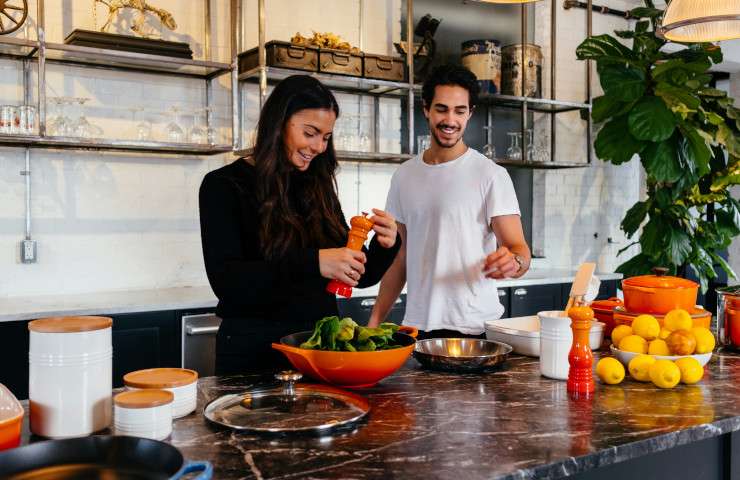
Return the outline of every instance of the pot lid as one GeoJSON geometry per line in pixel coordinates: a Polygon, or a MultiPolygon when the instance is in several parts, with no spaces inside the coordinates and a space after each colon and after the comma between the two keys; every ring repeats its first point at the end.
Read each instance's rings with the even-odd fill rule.
{"type": "Polygon", "coordinates": [[[117,394],[113,400],[115,405],[125,408],[134,409],[138,409],[151,408],[168,404],[173,402],[174,398],[174,394],[170,391],[153,389],[148,389],[144,390],[135,390],[127,391],[117,394]]]}
{"type": "Polygon", "coordinates": [[[699,286],[697,283],[687,279],[673,276],[666,275],[669,269],[658,267],[656,267],[651,270],[656,274],[650,275],[636,276],[623,280],[623,285],[632,286],[654,288],[666,288],[670,289],[685,288],[696,288],[699,286]]]}
{"type": "Polygon", "coordinates": [[[612,297],[608,299],[594,300],[590,305],[590,307],[595,310],[612,311],[616,307],[623,305],[623,301],[616,297],[612,297]]]}
{"type": "Polygon", "coordinates": [[[198,373],[194,370],[179,368],[152,368],[150,369],[140,370],[128,373],[123,377],[124,384],[129,387],[144,389],[147,388],[170,388],[179,387],[191,384],[197,381],[198,377],[198,373]]]}
{"type": "Polygon", "coordinates": [[[112,327],[112,320],[110,317],[92,316],[68,316],[66,317],[52,317],[35,320],[29,322],[28,327],[29,331],[40,333],[74,333],[101,330],[112,327]]]}
{"type": "Polygon", "coordinates": [[[315,384],[296,384],[302,377],[301,372],[285,371],[274,375],[283,385],[222,396],[211,402],[204,409],[204,416],[209,420],[220,425],[239,430],[267,433],[285,433],[289,432],[322,433],[353,424],[366,416],[370,409],[368,401],[359,395],[330,386],[315,384]]]}

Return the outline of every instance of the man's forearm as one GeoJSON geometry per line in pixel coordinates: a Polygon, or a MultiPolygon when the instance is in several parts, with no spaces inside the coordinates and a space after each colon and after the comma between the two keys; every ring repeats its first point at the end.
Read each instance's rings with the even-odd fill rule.
{"type": "Polygon", "coordinates": [[[380,284],[379,293],[372,311],[368,325],[370,327],[375,327],[384,321],[401,293],[406,281],[406,269],[405,248],[402,246],[392,265],[385,274],[380,284]]]}

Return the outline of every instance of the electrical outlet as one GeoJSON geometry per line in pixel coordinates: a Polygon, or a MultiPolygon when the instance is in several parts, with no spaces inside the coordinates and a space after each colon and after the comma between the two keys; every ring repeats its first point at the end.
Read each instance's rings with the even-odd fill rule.
{"type": "Polygon", "coordinates": [[[21,259],[22,263],[35,263],[37,260],[37,246],[36,241],[32,240],[23,240],[20,244],[20,249],[21,259]]]}

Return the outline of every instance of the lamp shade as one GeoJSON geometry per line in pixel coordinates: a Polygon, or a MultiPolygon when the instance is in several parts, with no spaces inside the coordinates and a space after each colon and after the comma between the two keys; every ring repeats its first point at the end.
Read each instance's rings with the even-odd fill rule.
{"type": "Polygon", "coordinates": [[[668,4],[663,17],[662,24],[658,31],[659,35],[669,40],[679,42],[712,42],[740,38],[740,0],[673,0],[668,4]]]}

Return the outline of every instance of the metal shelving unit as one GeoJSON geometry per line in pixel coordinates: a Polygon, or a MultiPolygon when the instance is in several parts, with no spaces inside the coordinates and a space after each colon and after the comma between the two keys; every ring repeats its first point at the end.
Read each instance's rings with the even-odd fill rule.
{"type": "MultiPolygon", "coordinates": [[[[232,151],[232,145],[178,143],[126,140],[103,138],[97,139],[51,136],[46,133],[46,64],[58,64],[86,68],[95,68],[163,75],[191,77],[206,82],[206,128],[213,124],[213,93],[212,81],[220,76],[231,73],[236,64],[211,61],[211,0],[204,0],[205,10],[205,37],[204,42],[205,60],[197,60],[48,42],[45,38],[45,27],[44,0],[37,0],[37,22],[38,40],[32,40],[0,37],[0,58],[11,58],[23,62],[24,77],[24,103],[31,104],[30,68],[35,62],[38,66],[38,82],[37,89],[38,135],[0,135],[0,145],[41,149],[62,149],[143,152],[176,155],[213,155],[232,151]]],[[[234,9],[235,0],[231,0],[231,29],[236,30],[236,19],[234,9]]],[[[231,43],[232,57],[235,57],[236,45],[231,43]]],[[[232,77],[232,88],[236,85],[232,77]]]]}
{"type": "MultiPolygon", "coordinates": [[[[237,56],[233,57],[234,75],[238,83],[255,83],[259,85],[259,103],[261,108],[267,95],[267,85],[276,83],[290,75],[297,74],[308,74],[316,77],[331,89],[337,92],[369,96],[373,97],[375,128],[373,146],[378,147],[380,97],[392,97],[406,99],[407,119],[406,128],[408,132],[413,132],[414,89],[413,52],[409,51],[406,55],[406,65],[408,77],[406,82],[397,82],[339,75],[270,67],[266,66],[265,35],[266,28],[265,0],[258,0],[258,50],[259,66],[244,72],[236,72],[237,56]]],[[[413,134],[409,134],[407,145],[402,146],[403,153],[397,153],[350,151],[337,151],[337,159],[356,162],[389,163],[400,163],[413,157],[413,134]]],[[[234,124],[234,150],[237,155],[248,155],[252,150],[244,147],[242,136],[243,117],[241,109],[242,102],[241,89],[235,85],[233,100],[234,124]]],[[[413,0],[407,0],[406,38],[413,38],[413,0]]],[[[363,49],[364,0],[359,0],[360,51],[363,49]]],[[[236,0],[237,18],[241,19],[241,0],[236,0]]],[[[235,34],[235,43],[241,47],[242,43],[240,36],[235,34]]]]}
{"type": "MultiPolygon", "coordinates": [[[[265,37],[265,0],[258,0],[258,50],[259,66],[247,71],[233,73],[237,83],[255,83],[259,85],[261,107],[266,96],[268,85],[273,84],[292,74],[311,74],[337,92],[373,96],[375,103],[375,128],[376,136],[374,144],[378,145],[378,102],[380,97],[389,96],[406,99],[407,121],[404,126],[407,132],[407,144],[402,146],[403,154],[393,154],[374,152],[336,152],[341,160],[400,163],[414,156],[414,101],[421,93],[421,85],[414,84],[413,53],[410,48],[406,53],[406,64],[409,74],[408,82],[393,82],[272,67],[266,66],[265,37]]],[[[589,61],[587,69],[587,97],[583,103],[555,99],[556,85],[556,31],[558,2],[552,0],[551,8],[550,98],[538,98],[525,96],[526,72],[522,71],[522,95],[493,95],[481,97],[480,104],[488,110],[486,126],[491,126],[493,108],[517,109],[521,111],[521,131],[525,133],[529,124],[529,114],[533,112],[550,114],[550,161],[545,163],[533,161],[527,158],[526,139],[524,134],[523,157],[521,162],[499,159],[497,163],[509,166],[544,169],[571,168],[587,167],[591,164],[592,158],[590,145],[592,124],[591,117],[587,114],[587,162],[556,162],[556,114],[576,111],[591,112],[591,67],[589,61]]],[[[252,150],[243,148],[242,133],[241,90],[235,85],[233,99],[234,125],[234,149],[237,155],[248,155],[252,150]]],[[[407,41],[413,38],[413,0],[406,0],[406,19],[405,32],[407,41]]],[[[521,43],[528,43],[528,4],[521,4],[521,43]]],[[[592,14],[589,8],[587,14],[588,35],[591,34],[592,14]]],[[[360,28],[363,28],[364,1],[360,0],[360,28]]],[[[237,18],[241,19],[241,0],[236,0],[237,18]]],[[[234,43],[241,46],[241,40],[234,31],[234,43]]],[[[236,70],[237,58],[234,54],[232,68],[236,70]]],[[[492,141],[490,128],[488,142],[492,141]]],[[[362,29],[359,37],[362,43],[362,29]]]]}

